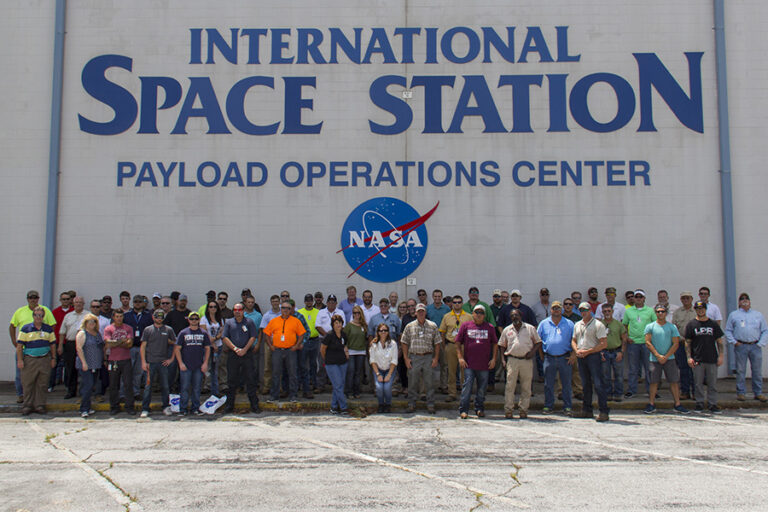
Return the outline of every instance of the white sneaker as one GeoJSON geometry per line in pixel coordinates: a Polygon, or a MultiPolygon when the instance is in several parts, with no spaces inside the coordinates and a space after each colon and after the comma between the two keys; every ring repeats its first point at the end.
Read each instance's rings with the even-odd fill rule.
{"type": "Polygon", "coordinates": [[[149,415],[149,411],[143,410],[140,415],[140,418],[147,418],[149,415]]]}
{"type": "Polygon", "coordinates": [[[170,416],[173,414],[170,406],[168,406],[163,409],[163,411],[164,415],[169,416],[170,416]]]}
{"type": "Polygon", "coordinates": [[[84,411],[82,412],[81,413],[81,417],[84,418],[88,418],[89,416],[89,412],[84,411]]]}

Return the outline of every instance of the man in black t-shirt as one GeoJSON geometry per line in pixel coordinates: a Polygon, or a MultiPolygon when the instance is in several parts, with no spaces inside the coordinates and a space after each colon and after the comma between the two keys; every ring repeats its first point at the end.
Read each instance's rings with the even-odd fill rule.
{"type": "Polygon", "coordinates": [[[707,385],[706,398],[709,410],[713,413],[721,413],[717,405],[717,392],[716,388],[717,374],[717,367],[723,365],[724,355],[724,333],[716,322],[707,317],[707,307],[705,302],[699,300],[693,305],[697,316],[687,324],[684,335],[685,339],[685,348],[688,364],[693,370],[695,386],[696,412],[704,412],[704,383],[705,377],[707,385]]]}

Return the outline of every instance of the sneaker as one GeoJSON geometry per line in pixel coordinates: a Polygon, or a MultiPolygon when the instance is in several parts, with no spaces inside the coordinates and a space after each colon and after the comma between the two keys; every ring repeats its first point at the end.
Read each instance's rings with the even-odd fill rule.
{"type": "Polygon", "coordinates": [[[548,407],[543,407],[542,412],[543,414],[548,415],[553,413],[552,409],[548,407]]]}
{"type": "Polygon", "coordinates": [[[337,415],[340,414],[340,410],[339,410],[335,408],[331,408],[329,412],[333,415],[337,415]]]}
{"type": "Polygon", "coordinates": [[[739,401],[746,401],[746,396],[743,394],[737,394],[737,395],[736,399],[739,401]]]}
{"type": "Polygon", "coordinates": [[[722,410],[716,405],[711,405],[709,408],[710,413],[715,414],[721,414],[722,412],[722,410]]]}
{"type": "Polygon", "coordinates": [[[183,417],[187,416],[188,414],[189,413],[185,410],[183,410],[179,412],[179,415],[183,417]]]}
{"type": "Polygon", "coordinates": [[[564,415],[569,417],[572,416],[572,409],[569,407],[565,407],[563,410],[564,415]]]}
{"type": "Polygon", "coordinates": [[[622,402],[622,398],[621,395],[615,395],[613,399],[616,402],[622,402]]]}
{"type": "Polygon", "coordinates": [[[704,412],[704,408],[703,404],[699,403],[696,403],[694,410],[694,412],[698,413],[702,413],[704,412]]]}
{"type": "Polygon", "coordinates": [[[88,411],[85,411],[81,412],[81,417],[83,418],[87,418],[89,417],[89,413],[88,411]]]}
{"type": "Polygon", "coordinates": [[[461,412],[460,414],[460,418],[463,419],[467,419],[468,417],[468,416],[467,412],[461,412]]]}
{"type": "Polygon", "coordinates": [[[290,403],[298,403],[298,402],[297,398],[292,398],[288,401],[290,401],[290,403]]]}
{"type": "Polygon", "coordinates": [[[647,414],[652,414],[656,412],[656,408],[655,405],[649,403],[646,407],[643,412],[647,414]]]}
{"type": "Polygon", "coordinates": [[[596,419],[597,422],[605,422],[609,421],[609,414],[607,413],[601,412],[596,419]]]}
{"type": "Polygon", "coordinates": [[[171,416],[173,413],[170,406],[168,406],[163,409],[163,414],[167,416],[171,416]]]}
{"type": "Polygon", "coordinates": [[[118,409],[110,409],[109,414],[112,416],[119,414],[120,410],[118,409]]]}
{"type": "Polygon", "coordinates": [[[349,410],[347,409],[341,409],[339,413],[340,415],[345,416],[349,416],[349,410]]]}
{"type": "Polygon", "coordinates": [[[520,409],[519,414],[520,419],[526,419],[528,416],[527,411],[521,410],[520,409]]]}
{"type": "Polygon", "coordinates": [[[768,402],[768,397],[762,394],[759,394],[754,397],[754,398],[759,401],[764,403],[767,402],[768,402]]]}
{"type": "Polygon", "coordinates": [[[629,399],[633,397],[634,396],[633,393],[629,392],[628,392],[624,394],[624,398],[627,399],[629,399]]]}
{"type": "Polygon", "coordinates": [[[54,388],[53,387],[49,387],[48,389],[47,387],[47,391],[48,393],[52,393],[54,390],[54,388]]]}
{"type": "Polygon", "coordinates": [[[147,418],[149,415],[149,411],[143,410],[140,415],[140,418],[147,418]]]}
{"type": "Polygon", "coordinates": [[[198,409],[199,410],[195,410],[193,414],[196,416],[201,416],[205,415],[205,413],[201,411],[198,409]]]}
{"type": "Polygon", "coordinates": [[[689,414],[690,412],[688,409],[681,405],[677,405],[673,407],[674,411],[680,414],[689,414]]]}
{"type": "Polygon", "coordinates": [[[485,412],[482,410],[477,410],[476,413],[477,417],[485,417],[485,412]]]}

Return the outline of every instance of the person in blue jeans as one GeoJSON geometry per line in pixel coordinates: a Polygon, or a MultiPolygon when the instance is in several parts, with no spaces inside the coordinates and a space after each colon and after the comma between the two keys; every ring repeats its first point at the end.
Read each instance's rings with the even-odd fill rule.
{"type": "Polygon", "coordinates": [[[169,373],[168,368],[174,360],[173,353],[169,358],[167,352],[169,346],[174,346],[176,337],[172,328],[164,324],[165,312],[161,309],[156,309],[153,313],[153,324],[145,328],[142,334],[140,352],[143,371],[148,374],[143,397],[141,418],[148,417],[151,405],[152,385],[154,381],[159,380],[161,391],[162,407],[163,413],[167,416],[171,415],[169,400],[169,383],[168,379],[169,373]]]}
{"type": "Polygon", "coordinates": [[[459,364],[464,371],[465,378],[462,389],[459,407],[460,418],[466,419],[468,415],[470,397],[473,384],[476,383],[476,393],[474,407],[478,417],[484,417],[484,401],[489,379],[489,372],[495,369],[497,358],[497,339],[495,327],[485,320],[486,310],[484,306],[476,303],[472,313],[473,321],[466,321],[461,325],[455,338],[459,364]]]}
{"type": "Polygon", "coordinates": [[[331,320],[331,331],[327,333],[323,339],[320,349],[320,353],[325,363],[325,370],[332,385],[331,414],[348,414],[347,403],[344,391],[349,354],[347,346],[346,334],[343,331],[344,319],[338,314],[334,314],[331,320]]]}
{"type": "Polygon", "coordinates": [[[203,376],[207,370],[211,347],[210,338],[206,331],[200,328],[200,317],[198,312],[192,311],[186,316],[190,326],[178,333],[174,354],[180,370],[180,398],[179,411],[182,416],[187,415],[189,411],[188,407],[191,400],[191,412],[197,415],[204,414],[199,410],[200,404],[200,393],[203,376]]]}
{"type": "MultiPolygon", "coordinates": [[[[603,380],[608,400],[612,400],[618,402],[622,402],[623,388],[623,358],[625,353],[628,340],[626,329],[623,324],[613,317],[613,306],[607,303],[601,304],[602,318],[599,320],[605,325],[606,329],[607,347],[601,354],[601,363],[603,374],[603,380]]],[[[624,307],[620,305],[616,307],[624,307]]]]}
{"type": "Polygon", "coordinates": [[[89,314],[83,319],[82,329],[77,335],[75,340],[77,357],[76,362],[76,367],[79,372],[81,381],[81,402],[80,409],[81,417],[86,418],[95,413],[91,406],[91,399],[95,381],[103,363],[104,349],[104,342],[99,332],[99,321],[97,315],[89,314]]]}
{"type": "Polygon", "coordinates": [[[370,347],[369,360],[374,378],[375,390],[378,402],[378,413],[391,413],[392,386],[394,382],[398,360],[398,348],[391,336],[390,326],[386,323],[381,322],[375,328],[375,337],[370,347]]]}
{"type": "Polygon", "coordinates": [[[545,402],[542,410],[543,414],[552,414],[554,404],[554,389],[556,376],[559,375],[562,385],[563,412],[567,415],[572,415],[572,389],[571,385],[572,367],[576,360],[576,356],[572,351],[571,340],[572,342],[574,323],[562,316],[562,303],[558,301],[553,301],[550,306],[550,316],[541,321],[537,329],[539,336],[542,340],[541,350],[543,359],[545,402]]]}

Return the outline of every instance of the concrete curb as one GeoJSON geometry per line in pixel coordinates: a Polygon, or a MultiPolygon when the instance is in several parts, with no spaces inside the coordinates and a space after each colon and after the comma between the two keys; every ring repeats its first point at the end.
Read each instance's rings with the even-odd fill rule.
{"type": "MultiPolygon", "coordinates": [[[[301,401],[293,403],[287,401],[275,403],[260,402],[261,409],[266,412],[302,413],[323,412],[330,410],[330,401],[301,401]]],[[[718,406],[723,409],[768,409],[768,404],[755,400],[740,401],[734,400],[718,401],[718,406]]],[[[634,401],[609,402],[611,411],[622,410],[643,410],[648,402],[632,400],[634,401]]],[[[46,405],[48,413],[59,413],[74,412],[79,410],[79,402],[74,401],[70,403],[52,403],[46,405]]],[[[349,408],[361,410],[371,413],[377,411],[378,401],[374,400],[348,400],[349,408]]],[[[20,404],[0,404],[0,413],[20,414],[22,408],[20,404]]],[[[434,407],[438,410],[458,410],[458,402],[436,402],[434,407]]],[[[406,400],[393,400],[392,405],[395,413],[404,413],[408,403],[406,400]]],[[[658,411],[672,410],[673,402],[668,400],[657,400],[656,404],[658,411]]],[[[109,402],[92,403],[93,410],[101,412],[109,412],[109,402]]],[[[504,410],[503,402],[486,402],[485,410],[504,410]]],[[[235,407],[235,411],[247,411],[251,408],[248,401],[237,401],[235,407]]],[[[682,400],[682,404],[692,411],[695,404],[694,400],[682,400]]],[[[426,412],[426,403],[420,401],[416,403],[417,412],[426,412]]],[[[534,411],[541,411],[544,403],[532,403],[529,410],[534,411]]],[[[151,411],[158,411],[162,409],[160,402],[152,402],[151,411]]],[[[579,411],[581,407],[581,401],[573,400],[573,411],[579,411]]],[[[555,413],[562,411],[562,401],[557,401],[555,413]]],[[[597,405],[595,401],[593,409],[597,410],[597,405]]],[[[140,404],[136,404],[137,412],[140,408],[140,404]]]]}

